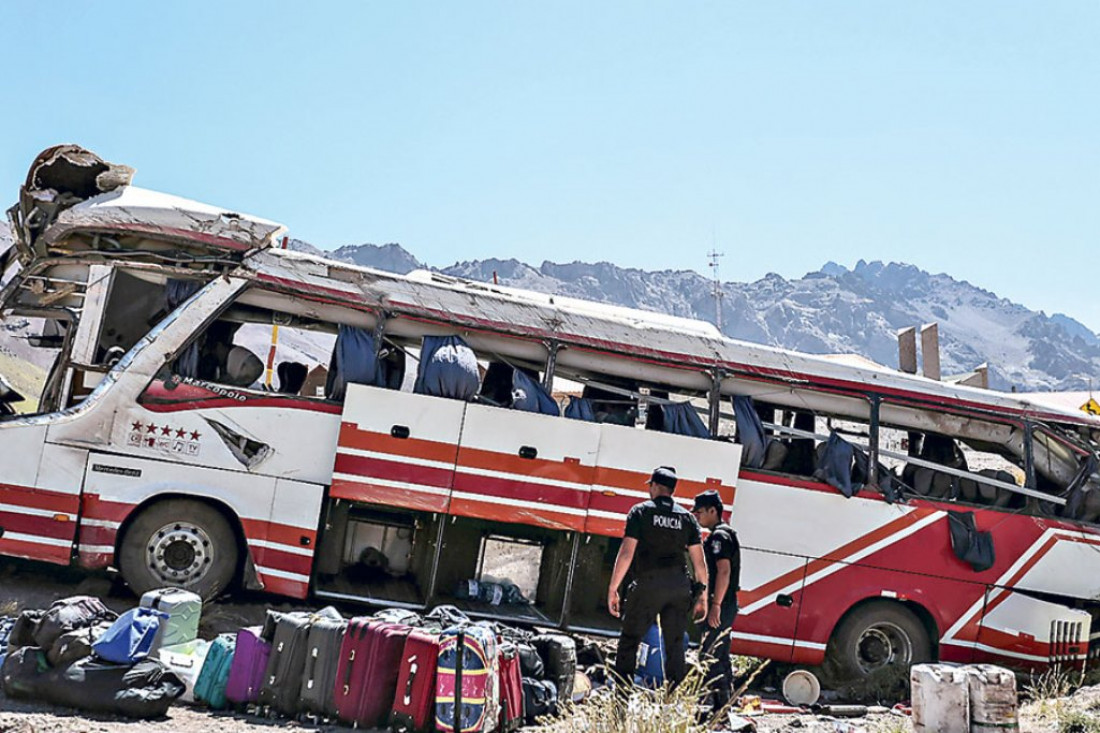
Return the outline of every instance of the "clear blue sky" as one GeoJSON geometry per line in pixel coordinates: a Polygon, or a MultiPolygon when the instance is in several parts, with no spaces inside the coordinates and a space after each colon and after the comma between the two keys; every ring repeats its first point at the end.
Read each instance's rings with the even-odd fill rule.
{"type": "Polygon", "coordinates": [[[1100,5],[1095,2],[788,2],[754,2],[248,3],[7,3],[0,35],[4,75],[0,144],[0,200],[11,201],[33,155],[51,143],[76,142],[138,169],[136,183],[283,221],[294,235],[326,248],[352,243],[397,241],[430,265],[492,256],[532,261],[606,260],[647,269],[706,269],[706,254],[716,233],[724,280],[753,280],[770,271],[795,278],[831,259],[850,266],[859,258],[903,261],[964,278],[1032,308],[1065,312],[1100,331],[1100,5]]]}

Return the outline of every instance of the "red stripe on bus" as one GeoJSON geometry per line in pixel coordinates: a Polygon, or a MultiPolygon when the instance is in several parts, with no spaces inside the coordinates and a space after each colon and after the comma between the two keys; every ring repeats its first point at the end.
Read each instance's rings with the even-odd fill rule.
{"type": "Polygon", "coordinates": [[[316,530],[262,520],[240,518],[247,540],[258,540],[298,547],[315,547],[316,530]]]}
{"type": "Polygon", "coordinates": [[[55,564],[67,565],[70,563],[71,547],[61,547],[17,540],[6,537],[0,537],[0,554],[20,558],[49,562],[55,564]]]}
{"type": "Polygon", "coordinates": [[[335,462],[335,472],[363,477],[365,481],[374,478],[446,488],[450,487],[455,471],[450,468],[440,468],[423,466],[400,461],[400,456],[390,460],[338,453],[335,462]]]}
{"type": "Polygon", "coordinates": [[[59,521],[51,517],[47,517],[24,514],[0,509],[0,527],[4,528],[5,533],[18,533],[59,540],[71,541],[75,533],[76,523],[72,521],[59,521]]]}
{"type": "Polygon", "coordinates": [[[305,599],[308,594],[308,584],[298,581],[280,578],[264,574],[262,571],[257,571],[263,580],[264,586],[266,591],[271,593],[285,596],[297,599],[305,599]]]}
{"type": "Polygon", "coordinates": [[[306,556],[288,552],[271,547],[251,547],[257,564],[276,570],[307,576],[311,573],[313,560],[312,556],[306,556]]]}
{"type": "Polygon", "coordinates": [[[583,510],[587,509],[590,491],[585,488],[575,489],[565,488],[523,481],[521,477],[510,479],[463,473],[461,465],[455,473],[454,486],[455,491],[499,497],[513,500],[545,503],[549,505],[583,510]]]}
{"type": "Polygon", "coordinates": [[[8,484],[0,484],[0,504],[5,504],[44,510],[60,513],[77,514],[79,506],[79,496],[74,494],[8,484]]]}

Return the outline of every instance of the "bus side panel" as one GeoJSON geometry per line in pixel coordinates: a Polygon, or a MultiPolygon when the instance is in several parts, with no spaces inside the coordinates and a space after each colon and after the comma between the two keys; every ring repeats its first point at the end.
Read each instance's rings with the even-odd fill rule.
{"type": "MultiPolygon", "coordinates": [[[[990,588],[986,595],[983,612],[975,641],[974,661],[1001,664],[1034,669],[1059,664],[1067,668],[1082,668],[1088,656],[1091,617],[1088,613],[1013,592],[1003,588],[990,588]]],[[[963,619],[966,623],[953,631],[957,640],[962,643],[974,638],[974,629],[977,624],[974,614],[963,619]]]]}
{"type": "Polygon", "coordinates": [[[449,508],[459,441],[466,406],[464,402],[353,384],[348,386],[336,456],[330,495],[334,498],[415,510],[446,513],[449,508]]]}
{"type": "Polygon", "coordinates": [[[647,483],[654,468],[661,465],[674,466],[679,478],[675,493],[675,500],[690,510],[694,495],[709,489],[718,490],[726,506],[733,508],[740,465],[741,445],[682,436],[603,423],[600,427],[600,445],[593,491],[585,529],[586,533],[608,536],[622,536],[626,514],[633,505],[649,498],[647,483]]]}
{"type": "Polygon", "coordinates": [[[248,546],[258,575],[267,591],[303,599],[308,592],[317,538],[316,528],[325,488],[317,485],[279,479],[276,484],[270,520],[265,522],[243,521],[248,546]]]}
{"type": "MultiPolygon", "coordinates": [[[[307,538],[311,547],[315,542],[318,517],[317,510],[302,506],[300,515],[287,516],[280,510],[278,520],[272,516],[277,493],[277,480],[269,477],[107,454],[94,453],[89,456],[79,548],[82,565],[94,568],[116,563],[113,550],[122,538],[118,537],[120,527],[140,505],[159,496],[206,498],[225,505],[240,521],[249,549],[281,550],[290,556],[300,554],[303,548],[300,538],[307,538]]],[[[290,595],[305,597],[305,584],[301,580],[301,565],[289,562],[267,560],[267,569],[294,576],[290,578],[257,572],[260,581],[266,585],[270,580],[278,589],[278,578],[295,582],[290,595]]],[[[287,493],[305,491],[302,486],[310,486],[311,495],[317,491],[311,486],[288,482],[287,493]]]]}
{"type": "Polygon", "coordinates": [[[0,454],[4,463],[0,475],[0,547],[1,554],[62,564],[69,564],[79,508],[80,470],[73,476],[74,466],[84,463],[82,455],[75,457],[63,448],[52,446],[46,451],[46,425],[24,425],[9,423],[0,428],[0,454]]]}
{"type": "Polygon", "coordinates": [[[460,516],[578,531],[584,528],[600,435],[599,425],[551,416],[482,405],[467,405],[458,456],[451,512],[460,516]]]}
{"type": "MultiPolygon", "coordinates": [[[[742,547],[740,584],[742,589],[738,594],[739,610],[731,631],[733,653],[770,658],[782,662],[790,661],[795,654],[796,634],[801,604],[801,593],[806,564],[806,558],[742,547]]],[[[824,652],[824,646],[812,642],[800,644],[812,653],[824,652]]]]}

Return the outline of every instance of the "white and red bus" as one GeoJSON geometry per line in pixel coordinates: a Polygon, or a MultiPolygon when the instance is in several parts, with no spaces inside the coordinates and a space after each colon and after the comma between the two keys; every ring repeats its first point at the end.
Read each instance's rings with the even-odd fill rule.
{"type": "Polygon", "coordinates": [[[0,554],[94,569],[116,568],[136,591],[176,583],[213,597],[237,585],[281,594],[420,608],[447,601],[479,615],[587,631],[615,631],[603,599],[628,508],[645,496],[645,481],[654,465],[673,465],[681,477],[678,501],[715,487],[727,503],[742,545],[741,610],[734,628],[733,651],[803,664],[832,663],[840,673],[858,675],[919,660],[992,661],[1033,668],[1087,660],[1092,616],[1100,606],[1100,508],[1096,459],[1100,422],[1089,414],[1040,407],[1012,395],[937,382],[853,359],[810,356],[726,339],[711,324],[419,272],[401,276],[281,249],[281,225],[132,186],[127,171],[78,148],[60,147],[39,155],[11,212],[14,244],[0,255],[3,315],[42,326],[33,343],[57,353],[35,411],[15,413],[17,393],[0,389],[0,554]],[[565,416],[550,393],[572,392],[565,416]]]}

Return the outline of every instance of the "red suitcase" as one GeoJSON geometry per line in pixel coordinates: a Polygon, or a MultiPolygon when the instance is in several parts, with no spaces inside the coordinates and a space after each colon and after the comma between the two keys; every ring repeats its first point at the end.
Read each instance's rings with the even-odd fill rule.
{"type": "Polygon", "coordinates": [[[336,684],[336,704],[339,720],[365,728],[374,728],[385,724],[393,704],[401,658],[406,638],[411,630],[408,626],[364,619],[355,619],[349,625],[341,652],[336,684]]]}
{"type": "Polygon", "coordinates": [[[521,666],[518,650],[513,644],[505,642],[500,646],[499,659],[500,691],[501,704],[499,728],[501,733],[511,733],[519,730],[523,727],[525,715],[524,698],[521,675],[521,666]]]}
{"type": "Polygon", "coordinates": [[[438,635],[418,629],[411,631],[405,642],[391,715],[391,730],[395,733],[426,733],[433,730],[434,723],[436,675],[439,647],[438,635]]]}
{"type": "Polygon", "coordinates": [[[383,623],[366,617],[355,617],[350,620],[340,649],[334,689],[334,704],[339,720],[350,723],[355,721],[365,683],[374,644],[377,638],[375,634],[369,633],[371,627],[383,623]]]}

